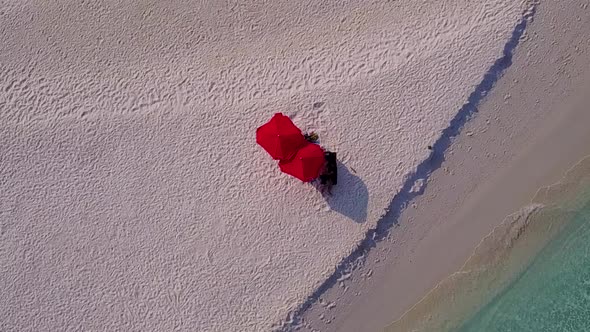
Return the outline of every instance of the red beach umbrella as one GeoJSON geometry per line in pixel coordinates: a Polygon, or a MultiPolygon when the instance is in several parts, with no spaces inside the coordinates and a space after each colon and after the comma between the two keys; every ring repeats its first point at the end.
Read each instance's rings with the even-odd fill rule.
{"type": "Polygon", "coordinates": [[[282,171],[299,179],[304,182],[310,182],[319,176],[325,163],[324,154],[324,150],[319,146],[313,143],[309,143],[298,150],[292,160],[279,162],[279,166],[282,171]]]}
{"type": "Polygon", "coordinates": [[[276,113],[269,122],[258,128],[256,132],[256,142],[260,145],[276,160],[286,160],[290,159],[294,156],[298,149],[305,145],[307,142],[302,134],[300,129],[294,125],[290,118],[280,113],[276,113]]]}

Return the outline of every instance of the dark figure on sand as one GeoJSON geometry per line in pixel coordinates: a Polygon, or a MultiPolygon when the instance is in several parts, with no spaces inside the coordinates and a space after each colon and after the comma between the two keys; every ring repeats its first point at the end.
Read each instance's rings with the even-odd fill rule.
{"type": "Polygon", "coordinates": [[[312,131],[312,132],[304,134],[304,138],[309,142],[318,144],[317,143],[319,139],[319,135],[316,133],[312,131]]]}
{"type": "Polygon", "coordinates": [[[337,160],[335,152],[326,151],[324,155],[325,159],[325,164],[324,169],[321,174],[319,178],[320,182],[320,191],[324,194],[332,195],[332,186],[337,184],[337,160]]]}

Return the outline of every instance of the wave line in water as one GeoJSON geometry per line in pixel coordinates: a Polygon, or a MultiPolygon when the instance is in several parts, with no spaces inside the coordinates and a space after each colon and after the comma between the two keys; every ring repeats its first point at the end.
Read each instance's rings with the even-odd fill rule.
{"type": "Polygon", "coordinates": [[[341,261],[333,273],[295,310],[289,313],[287,318],[273,331],[278,332],[287,332],[296,329],[301,323],[301,318],[304,312],[310,308],[326,291],[338,283],[339,279],[361,263],[369,250],[375,247],[377,243],[388,236],[393,226],[397,225],[400,214],[413,199],[422,194],[427,186],[427,180],[433,172],[441,167],[445,159],[444,154],[450,146],[454,138],[458,136],[465,125],[478,111],[478,105],[491,90],[505,71],[511,66],[514,52],[519,44],[528,24],[532,21],[536,12],[538,1],[531,1],[529,7],[522,15],[520,20],[513,30],[511,36],[504,46],[502,56],[496,60],[484,75],[482,80],[475,88],[468,98],[467,103],[462,106],[438,139],[433,145],[430,157],[419,164],[415,172],[408,176],[399,193],[394,197],[385,214],[377,223],[375,228],[368,230],[365,237],[351,254],[341,261]],[[414,185],[419,182],[424,183],[418,190],[414,190],[414,185]]]}
{"type": "Polygon", "coordinates": [[[420,301],[406,312],[401,318],[387,327],[386,332],[411,331],[435,331],[439,332],[454,331],[471,318],[481,308],[488,304],[508,287],[519,279],[539,254],[545,248],[577,217],[579,211],[590,202],[590,155],[571,168],[560,182],[538,190],[531,203],[507,218],[487,236],[481,241],[463,267],[441,282],[420,301]]]}

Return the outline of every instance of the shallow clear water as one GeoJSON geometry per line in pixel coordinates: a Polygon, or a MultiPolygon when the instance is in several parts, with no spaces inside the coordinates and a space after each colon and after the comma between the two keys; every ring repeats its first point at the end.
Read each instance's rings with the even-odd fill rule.
{"type": "Polygon", "coordinates": [[[558,183],[540,189],[529,204],[507,218],[479,244],[462,268],[442,281],[418,303],[399,319],[385,328],[386,332],[533,332],[555,331],[566,332],[590,331],[590,155],[571,168],[558,183]]]}
{"type": "Polygon", "coordinates": [[[501,293],[462,325],[460,332],[501,332],[554,331],[573,332],[590,331],[590,202],[580,208],[563,231],[537,256],[529,267],[501,293]]]}

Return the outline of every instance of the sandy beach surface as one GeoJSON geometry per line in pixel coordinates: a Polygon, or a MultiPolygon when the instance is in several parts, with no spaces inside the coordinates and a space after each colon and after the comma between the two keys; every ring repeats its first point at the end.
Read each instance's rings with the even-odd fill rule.
{"type": "MultiPolygon", "coordinates": [[[[263,331],[281,327],[288,315],[301,306],[375,226],[408,177],[431,154],[425,147],[434,143],[480,84],[491,64],[498,59],[530,4],[523,1],[395,1],[366,2],[232,1],[191,2],[182,0],[129,2],[43,1],[1,1],[0,6],[0,287],[0,329],[4,331],[117,330],[158,331],[263,331]],[[302,129],[318,131],[322,145],[339,153],[341,178],[332,198],[327,201],[311,187],[281,173],[254,140],[254,131],[277,111],[289,115],[302,129]]],[[[419,242],[410,237],[405,248],[412,251],[419,242]]],[[[416,283],[417,294],[429,285],[416,283]]]]}
{"type": "Polygon", "coordinates": [[[557,2],[540,2],[513,56],[511,65],[479,107],[477,115],[469,122],[445,154],[443,164],[430,175],[424,193],[409,203],[386,239],[380,242],[362,258],[365,263],[347,274],[313,301],[310,308],[303,313],[299,322],[302,331],[383,331],[406,331],[413,326],[409,320],[429,316],[422,306],[414,305],[439,283],[461,267],[482,239],[499,225],[509,215],[517,212],[528,204],[539,189],[558,182],[567,170],[590,153],[589,109],[590,99],[590,14],[587,1],[557,2]],[[391,324],[405,314],[403,320],[391,324]]]}

